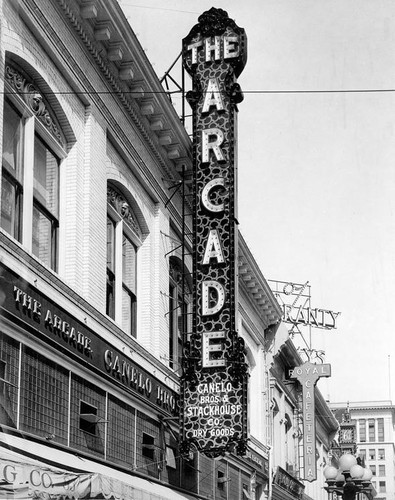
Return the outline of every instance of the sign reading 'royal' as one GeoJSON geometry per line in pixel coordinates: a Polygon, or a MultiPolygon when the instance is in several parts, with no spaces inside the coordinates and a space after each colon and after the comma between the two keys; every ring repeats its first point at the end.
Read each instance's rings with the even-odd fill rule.
{"type": "Polygon", "coordinates": [[[304,465],[304,479],[310,482],[316,480],[317,476],[316,433],[315,420],[315,397],[314,388],[319,378],[324,377],[330,377],[331,373],[331,365],[327,364],[315,364],[307,362],[302,365],[293,369],[290,375],[290,378],[298,380],[302,387],[302,393],[303,433],[304,465]]]}
{"type": "Polygon", "coordinates": [[[186,452],[192,447],[209,455],[218,454],[233,450],[242,455],[246,453],[247,370],[245,360],[244,345],[236,330],[237,288],[236,276],[237,260],[236,193],[235,162],[235,136],[237,105],[243,98],[237,79],[244,67],[246,59],[246,38],[244,30],[238,27],[225,11],[213,8],[199,16],[199,22],[183,41],[183,64],[193,79],[193,90],[187,93],[187,99],[193,110],[194,142],[193,207],[193,329],[191,337],[184,350],[185,362],[181,393],[181,422],[183,441],[182,446],[186,452]]]}

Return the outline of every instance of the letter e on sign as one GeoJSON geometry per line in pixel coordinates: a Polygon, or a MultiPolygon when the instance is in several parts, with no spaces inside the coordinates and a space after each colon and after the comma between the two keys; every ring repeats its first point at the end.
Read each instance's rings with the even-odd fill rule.
{"type": "Polygon", "coordinates": [[[225,332],[204,332],[202,340],[202,364],[203,368],[209,368],[221,366],[225,366],[225,360],[223,357],[223,343],[222,341],[225,337],[225,332]],[[222,353],[220,357],[218,353],[222,353]]]}

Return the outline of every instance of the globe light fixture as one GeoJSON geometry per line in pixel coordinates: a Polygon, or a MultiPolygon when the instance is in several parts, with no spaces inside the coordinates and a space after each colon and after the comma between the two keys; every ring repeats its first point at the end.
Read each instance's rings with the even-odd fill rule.
{"type": "Polygon", "coordinates": [[[338,465],[338,469],[332,465],[327,466],[324,470],[324,475],[327,485],[324,489],[328,492],[328,496],[330,500],[340,499],[345,500],[373,499],[376,493],[371,483],[372,471],[359,465],[355,456],[347,452],[339,458],[338,465]]]}

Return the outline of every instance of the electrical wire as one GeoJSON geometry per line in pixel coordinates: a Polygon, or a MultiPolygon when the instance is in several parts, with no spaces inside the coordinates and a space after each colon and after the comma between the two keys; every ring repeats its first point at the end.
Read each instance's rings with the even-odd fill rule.
{"type": "MultiPolygon", "coordinates": [[[[242,90],[243,94],[303,94],[325,94],[348,93],[390,93],[395,92],[395,89],[387,88],[389,89],[337,89],[329,90],[331,89],[308,90],[242,90]]],[[[133,95],[134,94],[140,94],[140,92],[131,90],[111,91],[112,90],[105,91],[101,91],[62,91],[40,92],[43,95],[117,95],[120,93],[133,95]]],[[[172,94],[182,94],[182,90],[173,90],[175,91],[161,90],[157,91],[153,90],[146,91],[145,89],[144,94],[159,94],[159,95],[163,94],[167,95],[172,94]]],[[[12,95],[16,92],[8,91],[2,91],[0,94],[5,95],[12,95]]],[[[31,92],[18,92],[18,94],[31,94],[31,92]]]]}

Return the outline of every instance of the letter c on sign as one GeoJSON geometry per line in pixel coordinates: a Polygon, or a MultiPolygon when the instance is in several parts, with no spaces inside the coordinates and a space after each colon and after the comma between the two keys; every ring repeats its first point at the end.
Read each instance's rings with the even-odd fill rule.
{"type": "Polygon", "coordinates": [[[212,212],[220,212],[224,210],[224,203],[216,204],[211,203],[209,199],[209,195],[211,190],[217,186],[225,187],[225,178],[215,178],[208,182],[203,189],[201,198],[203,206],[208,210],[212,212]]]}

